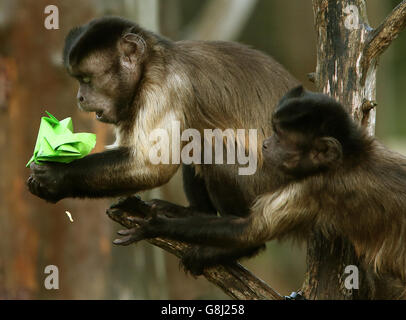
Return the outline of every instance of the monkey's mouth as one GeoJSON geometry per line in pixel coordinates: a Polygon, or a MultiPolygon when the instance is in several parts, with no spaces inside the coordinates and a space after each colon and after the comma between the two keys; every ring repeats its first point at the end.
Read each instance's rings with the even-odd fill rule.
{"type": "Polygon", "coordinates": [[[100,121],[100,122],[113,124],[115,123],[114,119],[111,118],[108,112],[107,111],[107,115],[103,110],[98,110],[100,111],[95,111],[96,116],[96,120],[100,121]]]}
{"type": "Polygon", "coordinates": [[[103,117],[103,111],[96,111],[96,119],[100,121],[102,121],[103,117]]]}

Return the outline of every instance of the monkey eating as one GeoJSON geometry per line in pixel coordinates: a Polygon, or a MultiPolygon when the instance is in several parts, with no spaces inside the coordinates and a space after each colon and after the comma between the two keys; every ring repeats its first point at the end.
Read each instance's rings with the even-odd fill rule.
{"type": "MultiPolygon", "coordinates": [[[[126,244],[147,238],[160,237],[182,241],[206,247],[203,251],[194,251],[196,260],[204,253],[209,256],[209,249],[218,246],[219,250],[232,252],[232,248],[249,251],[271,240],[281,240],[291,237],[305,241],[313,230],[321,231],[329,240],[340,236],[346,238],[354,245],[355,251],[367,268],[372,268],[378,275],[388,275],[400,280],[404,286],[406,266],[406,248],[405,244],[406,222],[406,157],[388,150],[356,124],[341,104],[324,94],[314,93],[299,87],[292,90],[280,101],[272,117],[273,134],[263,142],[264,172],[274,178],[272,190],[259,196],[252,207],[249,215],[241,217],[187,216],[187,208],[182,209],[185,213],[184,217],[172,217],[173,205],[160,202],[150,204],[146,217],[137,215],[137,199],[133,199],[131,207],[125,203],[109,209],[118,213],[122,210],[135,213],[129,220],[137,222],[138,227],[118,232],[125,237],[115,241],[119,244],[126,244]]],[[[188,261],[194,269],[193,261],[188,261]]]]}
{"type": "MultiPolygon", "coordinates": [[[[272,58],[258,51],[237,43],[216,41],[171,41],[144,29],[130,21],[114,17],[104,17],[73,29],[67,35],[63,52],[64,64],[69,74],[80,82],[77,98],[79,108],[87,112],[95,112],[96,120],[116,126],[116,142],[112,148],[63,165],[48,163],[42,165],[30,164],[31,174],[27,182],[30,192],[39,197],[53,203],[68,197],[91,198],[126,196],[163,185],[179,170],[180,164],[154,164],[150,161],[149,152],[154,146],[149,137],[155,129],[163,129],[172,137],[172,121],[179,122],[181,130],[192,128],[203,134],[205,129],[256,129],[258,144],[248,146],[258,153],[258,167],[253,175],[238,175],[238,164],[201,164],[182,165],[184,188],[190,207],[177,214],[189,216],[191,212],[212,220],[217,224],[217,214],[222,217],[224,232],[234,233],[227,221],[237,219],[244,221],[250,216],[250,208],[254,200],[261,194],[272,191],[274,178],[266,174],[261,156],[261,146],[264,139],[272,133],[271,116],[276,104],[285,93],[300,83],[272,58]]],[[[205,266],[229,261],[252,255],[263,247],[263,243],[238,248],[234,243],[220,247],[210,240],[210,245],[196,246],[183,259],[187,270],[195,268],[197,274],[205,266]]]]}
{"type": "Polygon", "coordinates": [[[207,128],[257,128],[259,145],[263,147],[257,172],[250,176],[237,175],[237,165],[183,165],[184,189],[191,206],[186,208],[155,199],[150,206],[140,208],[140,199],[129,198],[109,210],[137,212],[139,208],[145,215],[133,215],[139,227],[121,232],[124,238],[115,241],[118,245],[161,236],[194,244],[182,260],[187,270],[199,275],[206,266],[223,264],[256,254],[270,240],[292,236],[304,240],[313,228],[320,229],[327,237],[343,236],[349,239],[364,262],[382,273],[389,273],[404,280],[405,264],[404,233],[406,194],[406,162],[404,157],[389,151],[355,125],[340,104],[326,96],[296,88],[284,97],[274,113],[275,106],[282,96],[299,83],[281,65],[262,53],[235,43],[186,41],[173,42],[145,30],[133,23],[119,18],[101,18],[72,30],[66,38],[64,60],[67,71],[80,82],[77,100],[80,108],[88,112],[95,112],[97,120],[115,125],[117,141],[113,149],[77,160],[67,165],[31,165],[32,174],[26,183],[32,193],[50,202],[55,202],[67,197],[107,197],[131,194],[159,186],[167,182],[178,169],[180,165],[152,165],[147,156],[151,146],[147,138],[154,128],[170,129],[171,120],[178,120],[183,128],[195,128],[201,132],[207,128]]]}

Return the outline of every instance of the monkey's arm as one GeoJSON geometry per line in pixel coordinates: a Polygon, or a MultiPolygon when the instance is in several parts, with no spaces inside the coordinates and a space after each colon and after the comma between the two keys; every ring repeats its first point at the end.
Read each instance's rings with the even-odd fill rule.
{"type": "Polygon", "coordinates": [[[127,201],[109,209],[109,215],[121,214],[124,210],[132,215],[128,218],[133,222],[135,222],[140,226],[127,230],[120,231],[119,234],[126,237],[116,240],[115,244],[127,245],[145,239],[159,237],[195,244],[213,246],[238,247],[242,246],[246,247],[264,243],[251,237],[247,238],[253,225],[251,217],[238,217],[234,216],[220,217],[197,212],[192,214],[193,209],[183,207],[158,200],[154,200],[150,202],[144,202],[138,199],[132,198],[130,206],[127,201]]]}
{"type": "MultiPolygon", "coordinates": [[[[113,242],[119,245],[127,245],[145,239],[160,237],[184,242],[193,245],[183,254],[182,263],[185,269],[195,275],[200,275],[205,268],[219,264],[226,264],[244,257],[249,257],[254,255],[263,248],[266,241],[278,238],[289,232],[295,225],[288,225],[283,217],[272,219],[263,215],[262,211],[252,210],[248,217],[219,217],[197,211],[193,208],[187,208],[159,200],[144,202],[134,196],[120,201],[109,209],[107,213],[113,220],[117,221],[115,217],[124,216],[131,226],[135,224],[139,226],[118,232],[124,237],[113,242]]],[[[286,212],[275,210],[275,217],[286,212]]]]}
{"type": "Polygon", "coordinates": [[[245,230],[250,226],[247,218],[201,216],[181,218],[170,218],[158,215],[145,219],[132,216],[132,220],[141,226],[132,229],[119,231],[119,234],[126,237],[117,240],[113,243],[126,245],[143,239],[159,237],[190,243],[214,246],[218,245],[231,247],[236,246],[247,246],[247,242],[244,238],[245,230]]]}
{"type": "Polygon", "coordinates": [[[297,207],[292,201],[281,208],[270,205],[263,207],[264,203],[259,202],[252,208],[249,216],[245,217],[229,216],[221,217],[196,213],[192,214],[191,209],[157,200],[149,202],[144,202],[138,199],[131,198],[124,207],[120,204],[111,208],[109,214],[120,214],[124,211],[131,213],[130,221],[136,222],[139,226],[128,230],[124,230],[119,232],[124,238],[116,240],[115,244],[127,245],[145,239],[159,237],[200,245],[213,246],[220,246],[232,248],[251,247],[260,245],[270,240],[283,238],[292,234],[299,237],[314,223],[314,215],[308,211],[297,207]]]}
{"type": "Polygon", "coordinates": [[[115,149],[90,155],[78,160],[72,162],[68,164],[48,163],[41,165],[31,164],[30,168],[32,172],[27,182],[30,192],[39,197],[51,202],[55,202],[67,197],[89,197],[93,198],[102,197],[110,197],[120,195],[134,193],[143,190],[149,189],[164,183],[169,180],[176,170],[177,166],[165,166],[165,170],[160,170],[160,166],[154,166],[154,170],[149,170],[147,165],[140,168],[134,168],[135,161],[131,149],[122,147],[115,149]]]}

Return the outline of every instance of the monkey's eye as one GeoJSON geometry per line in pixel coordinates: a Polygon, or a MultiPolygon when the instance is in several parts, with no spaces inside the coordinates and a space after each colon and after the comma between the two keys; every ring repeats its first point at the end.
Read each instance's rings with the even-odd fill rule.
{"type": "Polygon", "coordinates": [[[91,81],[90,77],[82,77],[81,80],[82,83],[89,84],[91,81]]]}

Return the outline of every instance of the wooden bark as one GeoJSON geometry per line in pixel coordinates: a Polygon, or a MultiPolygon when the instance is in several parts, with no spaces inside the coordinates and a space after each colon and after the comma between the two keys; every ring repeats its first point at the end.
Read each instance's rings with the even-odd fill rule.
{"type": "MultiPolygon", "coordinates": [[[[384,21],[376,30],[372,29],[369,25],[366,12],[365,0],[343,1],[313,0],[317,41],[317,68],[312,77],[318,89],[342,102],[352,114],[355,120],[367,128],[370,135],[374,134],[375,124],[376,71],[378,58],[406,25],[406,1],[402,2],[384,21]],[[350,15],[356,19],[351,21],[350,15]]],[[[303,289],[305,296],[310,299],[362,299],[391,298],[396,292],[391,283],[378,278],[369,270],[364,269],[355,254],[353,246],[344,239],[339,238],[332,242],[327,240],[320,233],[315,233],[309,241],[307,259],[308,269],[303,289]],[[344,285],[345,275],[344,270],[347,265],[355,265],[359,267],[360,273],[360,290],[347,290],[344,285]]]]}

